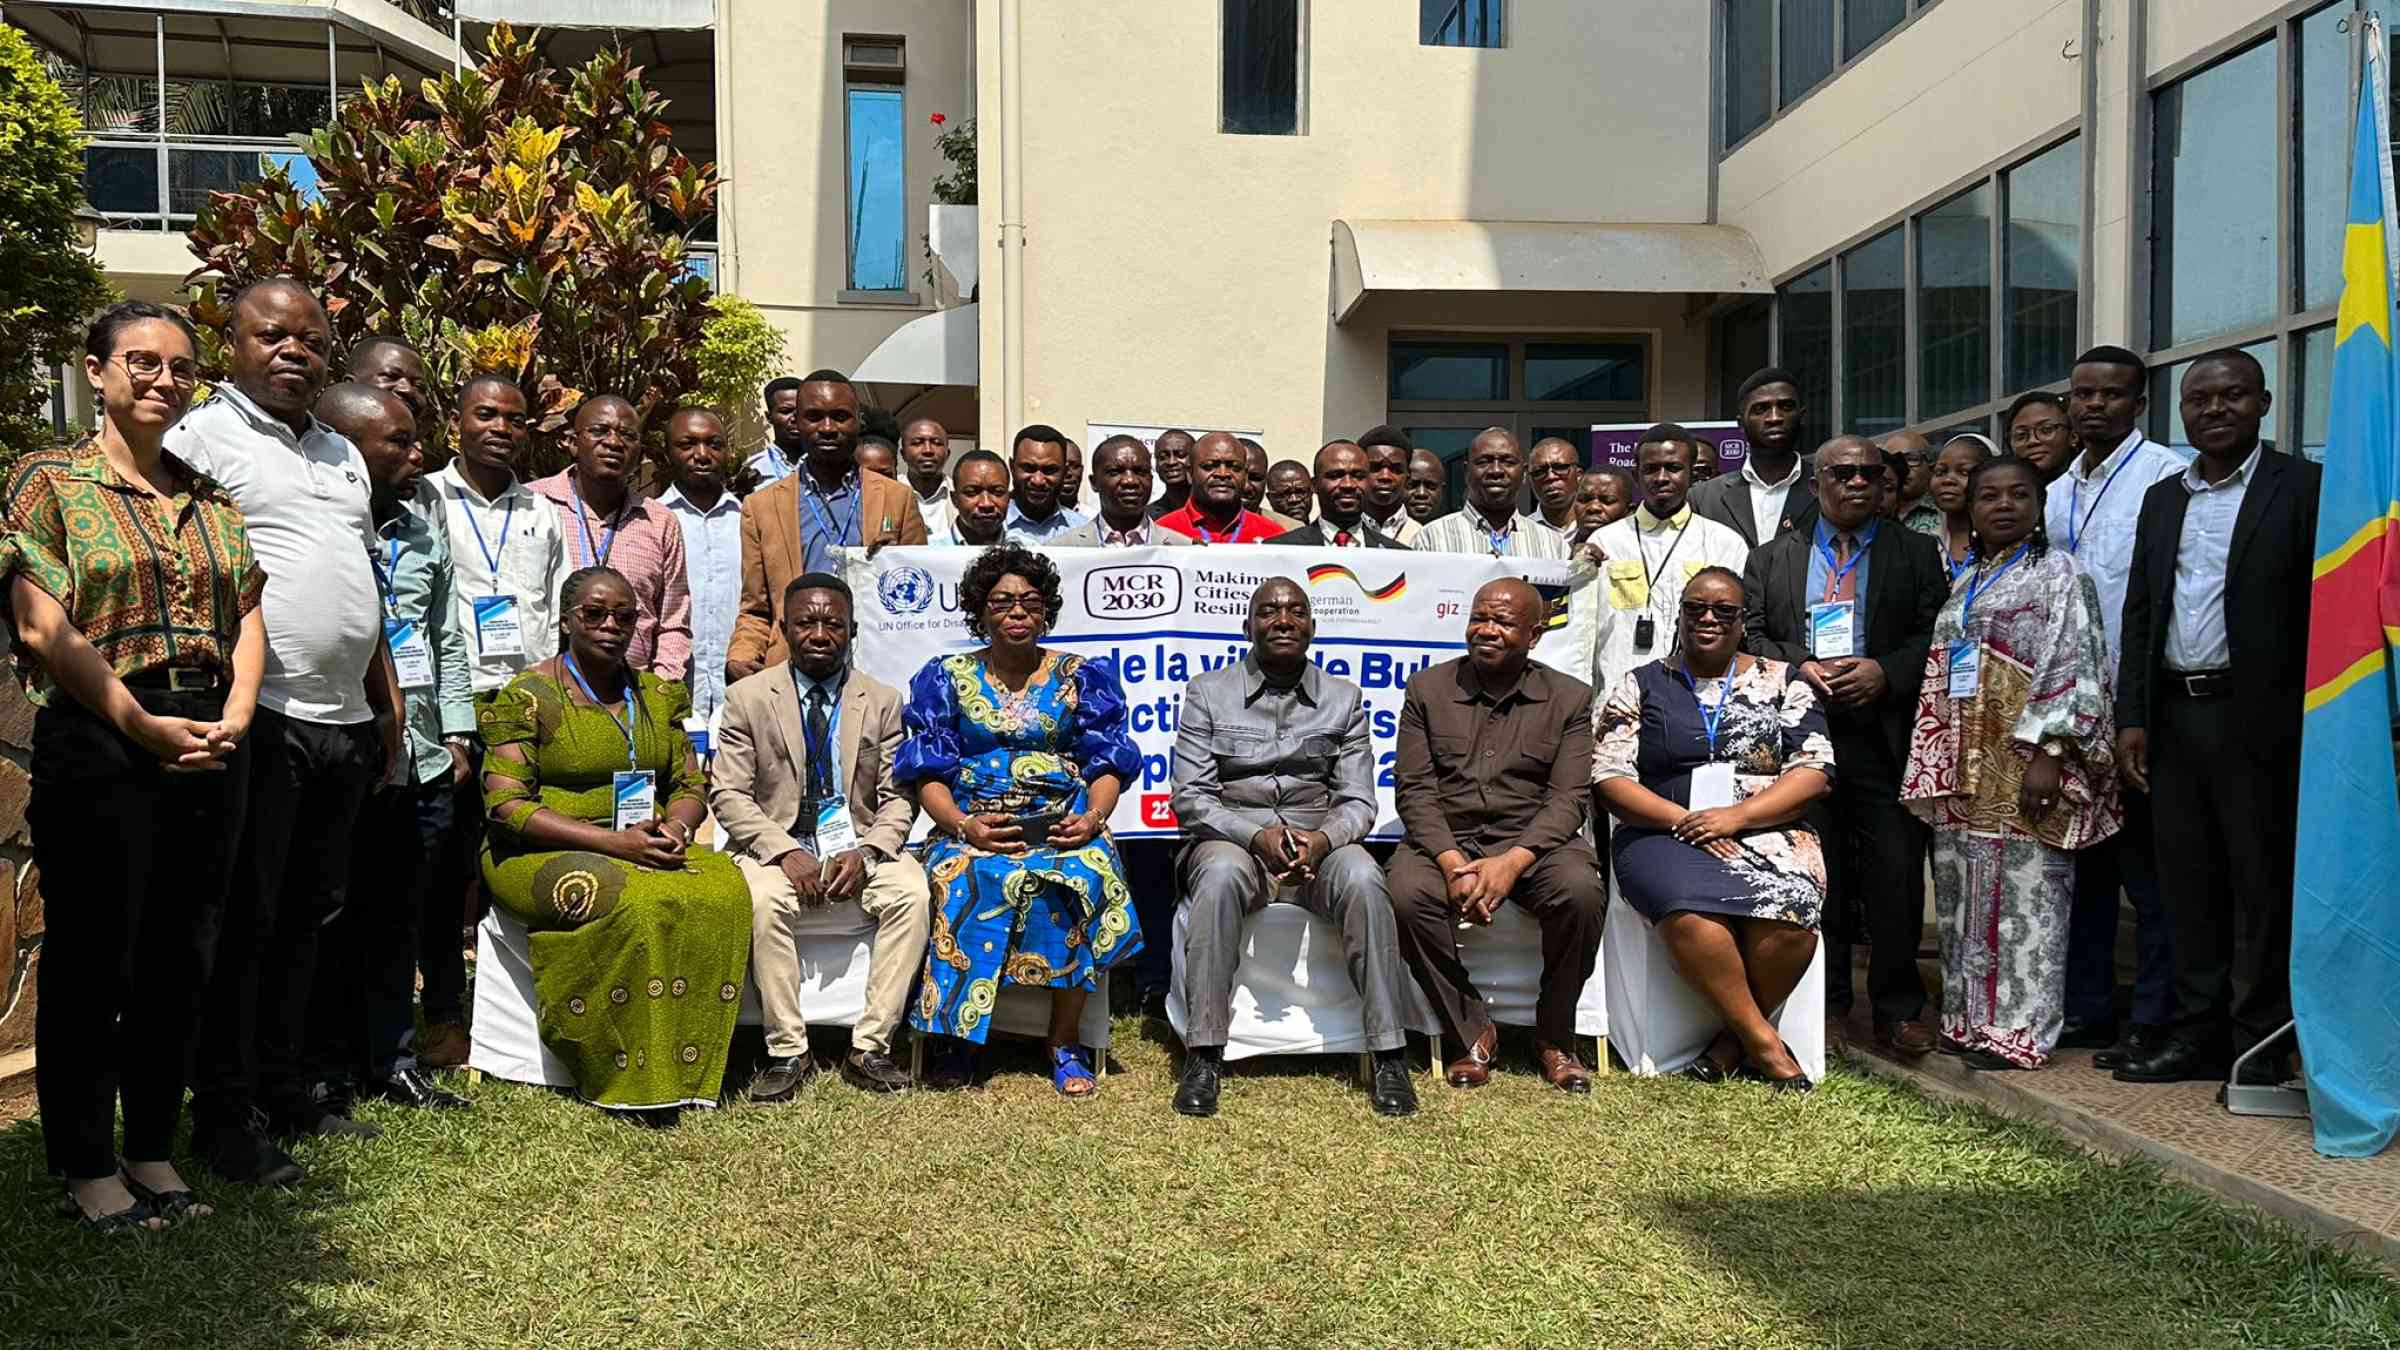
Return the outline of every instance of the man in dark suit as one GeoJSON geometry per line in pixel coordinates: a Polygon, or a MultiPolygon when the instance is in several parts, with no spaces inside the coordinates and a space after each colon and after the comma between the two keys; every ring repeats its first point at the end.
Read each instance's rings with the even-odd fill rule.
{"type": "MultiPolygon", "coordinates": [[[[2263,448],[2259,429],[2272,404],[2259,362],[2235,349],[2197,357],[2184,374],[2179,397],[2183,422],[2199,457],[2185,473],[2154,483],[2142,502],[2126,594],[2117,706],[2120,763],[2128,781],[2151,792],[2158,874],[2172,929],[2178,1021],[2163,1045],[2115,1070],[2121,1082],[2165,1082],[2222,1078],[2234,1056],[2276,1032],[2291,1016],[2288,963],[2309,608],[2321,472],[2315,464],[2263,448]]],[[[2272,1083],[2281,1075],[2265,1057],[2245,1066],[2244,1083],[2272,1083]]]]}
{"type": "MultiPolygon", "coordinates": [[[[1868,981],[1877,1044],[1914,1056],[1933,1049],[1933,1031],[1925,1019],[1925,988],[1916,960],[1923,922],[1923,861],[1927,831],[1897,799],[1933,624],[1949,590],[1946,566],[1932,537],[1879,518],[1877,510],[1890,469],[1882,451],[1863,437],[1842,436],[1826,443],[1814,456],[1815,499],[1822,511],[1809,528],[1785,531],[1755,549],[1745,569],[1747,651],[1793,664],[1825,704],[1837,768],[1834,788],[1816,819],[1824,840],[1831,894],[1846,903],[1852,933],[1862,930],[1872,945],[1868,981]]],[[[1828,950],[1828,1015],[1846,1015],[1852,995],[1848,943],[1833,942],[1828,950]]]]}
{"type": "Polygon", "coordinates": [[[1814,523],[1817,490],[1807,459],[1799,453],[1797,437],[1806,410],[1796,378],[1782,368],[1768,367],[1754,373],[1739,386],[1735,414],[1750,449],[1739,472],[1696,483],[1688,500],[1697,514],[1732,528],[1752,549],[1786,530],[1806,530],[1814,523]]]}
{"type": "Polygon", "coordinates": [[[1265,542],[1289,546],[1395,548],[1407,547],[1374,528],[1364,515],[1370,463],[1366,451],[1353,441],[1335,440],[1322,447],[1314,458],[1313,487],[1318,507],[1317,520],[1271,538],[1265,542]]]}

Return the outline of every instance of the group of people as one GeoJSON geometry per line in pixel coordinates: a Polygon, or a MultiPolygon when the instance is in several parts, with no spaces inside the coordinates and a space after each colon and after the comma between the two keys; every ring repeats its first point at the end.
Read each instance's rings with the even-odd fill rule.
{"type": "Polygon", "coordinates": [[[1739,393],[1745,462],[1710,480],[1706,442],[1671,423],[1642,437],[1634,470],[1586,468],[1575,446],[1486,430],[1465,450],[1465,505],[1443,511],[1448,466],[1390,426],[1326,444],[1304,468],[1229,432],[1108,437],[1089,454],[1047,425],[958,456],[933,420],[877,432],[848,379],[827,370],[765,388],[770,444],[737,470],[721,412],[592,395],[571,412],[564,471],[524,482],[535,412],[513,380],[485,373],[439,396],[407,343],[375,337],[336,357],[318,299],[286,278],[234,297],[226,379],[197,407],[198,344],[180,313],[126,301],[93,323],[84,364],[103,413],[89,440],[19,462],[6,485],[0,567],[35,722],[31,819],[50,915],[36,1034],[40,1107],[63,1214],[102,1228],[152,1228],[209,1211],[169,1156],[189,1086],[195,1157],[231,1183],[292,1184],[291,1136],[376,1134],[351,1108],[362,1095],[431,1110],[467,1107],[429,1073],[466,1060],[460,922],[488,901],[525,929],[539,1035],[585,1100],[652,1124],[721,1099],[743,993],[755,989],[766,1052],[744,1095],[786,1101],[820,1070],[800,1003],[800,935],[836,905],[873,930],[865,1006],[838,1072],[866,1091],[901,1091],[900,1022],[933,1041],[936,1079],[968,1079],[1004,985],[1046,989],[1052,1084],[1078,1100],[1100,1087],[1077,1026],[1103,972],[1129,964],[1145,1003],[1178,980],[1188,1023],[1175,1109],[1216,1112],[1243,918],[1283,900],[1338,924],[1373,1058],[1371,1108],[1403,1116],[1419,1105],[1403,1054],[1412,981],[1441,1027],[1448,1083],[1487,1083],[1498,1039],[1458,935],[1515,902],[1542,932],[1534,1055],[1549,1085],[1588,1092],[1573,1025],[1615,882],[1725,1026],[1689,1074],[1811,1086],[1772,1026],[1832,914],[1831,1012],[1851,1001],[1848,942],[1866,940],[1876,1036],[1902,1053],[1956,1052],[1982,1068],[2038,1067],[2059,1044],[2096,1044],[2135,1082],[2209,1076],[2282,1021],[2300,668],[2316,470],[2260,446],[2264,379],[2239,351],[2194,360],[2180,390],[2196,461],[2141,436],[2147,373],[2131,352],[2101,347],[2008,413],[2009,443],[1839,436],[1802,455],[1803,391],[1787,371],[1761,370],[1739,393]],[[1114,667],[1045,645],[1063,606],[1052,548],[1271,543],[1545,558],[1596,569],[1599,638],[1587,673],[1536,661],[1547,606],[1525,581],[1494,581],[1472,597],[1460,655],[1412,677],[1397,724],[1398,844],[1368,843],[1378,814],[1364,695],[1309,659],[1316,626],[1305,587],[1271,578],[1250,598],[1247,654],[1185,689],[1172,769],[1179,842],[1115,844],[1106,820],[1139,765],[1114,667]],[[900,691],[859,670],[845,556],[897,543],[977,548],[959,589],[973,649],[931,661],[900,691]],[[1944,956],[1941,1020],[1930,1026],[1916,952],[1929,847],[1944,956]],[[2134,899],[2142,949],[2130,1020],[2115,1024],[2113,943],[2119,890],[2134,899]],[[642,490],[650,427],[663,429],[665,490],[642,490]],[[453,458],[424,471],[437,431],[453,458]]]}

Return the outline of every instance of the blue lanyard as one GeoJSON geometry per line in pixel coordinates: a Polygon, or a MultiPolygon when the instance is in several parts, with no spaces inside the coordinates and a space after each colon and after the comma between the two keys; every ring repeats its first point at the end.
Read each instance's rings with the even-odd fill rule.
{"type": "Polygon", "coordinates": [[[1487,538],[1488,545],[1493,556],[1506,556],[1509,543],[1513,538],[1516,525],[1516,520],[1512,517],[1508,526],[1495,532],[1487,523],[1481,526],[1487,538]]]}
{"type": "Polygon", "coordinates": [[[600,699],[579,668],[571,652],[562,653],[562,662],[579,688],[591,702],[607,715],[623,736],[626,742],[629,769],[638,769],[632,716],[635,709],[635,691],[631,677],[627,676],[627,716],[621,718],[600,699]]]}
{"type": "MultiPolygon", "coordinates": [[[[799,496],[823,535],[830,536],[829,548],[863,543],[863,485],[855,473],[845,476],[843,483],[853,491],[852,531],[845,532],[837,527],[832,513],[820,503],[823,495],[818,489],[813,475],[803,472],[799,496]]],[[[805,555],[806,540],[804,531],[803,550],[805,555]]]]}
{"type": "Polygon", "coordinates": [[[472,501],[467,498],[465,491],[461,489],[460,499],[480,549],[490,569],[494,588],[498,589],[500,582],[500,558],[504,554],[513,513],[515,499],[512,494],[507,500],[500,529],[500,543],[497,550],[490,544],[481,530],[472,501]]]}
{"type": "Polygon", "coordinates": [[[2081,476],[2072,475],[2068,541],[2070,555],[2079,555],[2080,537],[2091,516],[2096,514],[2115,478],[2123,472],[2135,455],[2130,449],[2104,482],[2102,487],[2095,495],[2094,504],[2089,513],[2083,512],[2080,506],[2081,476]]]}
{"type": "Polygon", "coordinates": [[[613,519],[605,524],[598,553],[594,555],[587,517],[588,513],[574,477],[571,473],[569,479],[570,492],[576,507],[576,514],[586,566],[606,566],[613,548],[614,539],[629,509],[633,504],[629,490],[627,500],[613,519]]]}
{"type": "Polygon", "coordinates": [[[2027,555],[2031,543],[2022,544],[2013,554],[1988,576],[1979,574],[1967,587],[1961,617],[1961,635],[1968,633],[1973,608],[1977,598],[2027,555]]]}
{"type": "MultiPolygon", "coordinates": [[[[1862,561],[1880,530],[1880,518],[1869,524],[1848,562],[1837,567],[1830,535],[1816,544],[1817,550],[1829,569],[1826,593],[1828,599],[1838,590],[1842,582],[1862,561]]],[[[1821,531],[1826,526],[1820,524],[1821,531]]]]}
{"type": "MultiPolygon", "coordinates": [[[[389,541],[389,548],[385,561],[377,565],[377,573],[388,615],[397,618],[399,613],[397,602],[397,562],[401,545],[400,539],[396,536],[389,541]]],[[[370,552],[370,561],[374,562],[374,554],[370,552]]]]}
{"type": "Polygon", "coordinates": [[[1678,672],[1692,690],[1702,721],[1711,761],[1716,758],[1719,726],[1724,708],[1730,696],[1730,687],[1735,668],[1730,666],[1720,683],[1720,693],[1714,708],[1700,701],[1695,678],[1688,669],[1688,661],[1678,672]]]}
{"type": "Polygon", "coordinates": [[[1196,510],[1191,513],[1191,525],[1203,544],[1213,545],[1237,542],[1243,526],[1243,518],[1247,511],[1238,507],[1235,522],[1222,538],[1212,535],[1205,524],[1202,516],[1196,510]]]}
{"type": "Polygon", "coordinates": [[[1949,545],[1947,539],[1946,525],[1942,542],[1945,564],[1948,574],[1948,579],[1955,583],[1960,576],[1967,571],[1973,561],[1974,556],[1971,547],[1969,553],[1964,558],[1953,558],[1949,553],[1949,545]]]}

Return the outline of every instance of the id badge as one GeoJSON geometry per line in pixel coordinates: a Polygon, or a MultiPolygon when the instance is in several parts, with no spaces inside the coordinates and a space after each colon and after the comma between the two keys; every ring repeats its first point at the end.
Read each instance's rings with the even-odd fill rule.
{"type": "Polygon", "coordinates": [[[1735,766],[1728,762],[1710,762],[1694,769],[1691,780],[1689,809],[1697,811],[1729,807],[1736,804],[1735,766]]]}
{"type": "Polygon", "coordinates": [[[521,656],[525,654],[518,597],[511,595],[486,595],[472,598],[472,613],[478,650],[484,656],[521,656]]]}
{"type": "Polygon", "coordinates": [[[429,644],[424,634],[413,621],[387,616],[384,622],[384,635],[400,687],[405,690],[429,688],[435,684],[435,671],[429,644]]]}
{"type": "Polygon", "coordinates": [[[1959,638],[1948,643],[1948,669],[1947,692],[1952,699],[1962,700],[1974,697],[1979,690],[1981,649],[1979,643],[1959,638]]]}
{"type": "Polygon", "coordinates": [[[821,860],[828,861],[858,847],[858,836],[855,824],[848,809],[846,797],[838,794],[821,800],[818,804],[815,832],[815,854],[821,860]]]}
{"type": "Polygon", "coordinates": [[[643,824],[654,818],[657,804],[656,776],[652,770],[626,770],[613,773],[614,829],[623,830],[643,824]]]}
{"type": "Polygon", "coordinates": [[[1814,604],[1810,609],[1811,652],[1818,660],[1855,656],[1855,601],[1837,601],[1814,604]]]}

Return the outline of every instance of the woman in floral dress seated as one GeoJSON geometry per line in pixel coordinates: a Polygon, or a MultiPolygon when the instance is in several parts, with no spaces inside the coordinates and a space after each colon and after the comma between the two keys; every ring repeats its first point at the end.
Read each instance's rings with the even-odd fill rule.
{"type": "Polygon", "coordinates": [[[1830,791],[1834,762],[1825,719],[1812,689],[1787,664],[1740,653],[1744,583],[1729,569],[1712,566],[1695,574],[1684,589],[1676,649],[1629,672],[1607,698],[1599,723],[1594,775],[1596,791],[1616,821],[1611,848],[1621,895],[1654,926],[1684,980],[1724,1019],[1724,1028],[1685,1074],[1712,1083],[1740,1070],[1783,1091],[1805,1092],[1813,1087],[1769,1019],[1794,990],[1815,954],[1826,880],[1819,838],[1800,818],[1809,804],[1830,791]]]}
{"type": "Polygon", "coordinates": [[[1106,832],[1106,819],[1141,762],[1129,738],[1123,693],[1113,667],[1040,645],[1062,609],[1058,571],[1044,556],[1006,544],[983,552],[961,579],[961,603],[969,630],[987,644],[976,651],[931,660],[911,681],[895,777],[915,786],[935,832],[923,858],[935,892],[932,937],[911,1025],[981,1045],[1002,981],[1052,990],[1047,1047],[1055,1089],[1069,1098],[1086,1099],[1098,1088],[1088,1048],[1077,1041],[1082,1010],[1102,971],[1136,955],[1143,944],[1117,851],[1106,832]]]}

